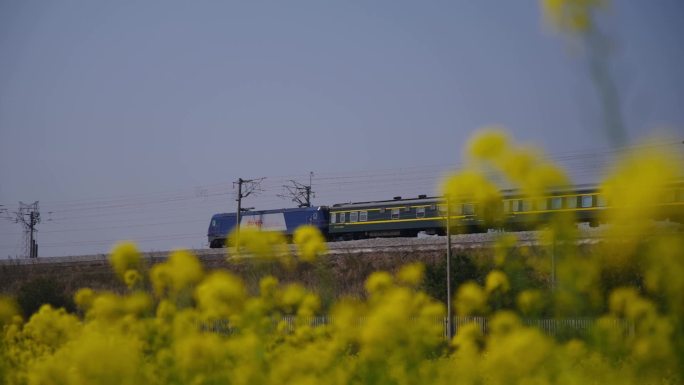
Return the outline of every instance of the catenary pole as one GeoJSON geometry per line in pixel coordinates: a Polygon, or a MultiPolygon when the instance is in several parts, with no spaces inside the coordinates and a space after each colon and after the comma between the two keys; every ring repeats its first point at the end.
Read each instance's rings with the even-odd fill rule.
{"type": "Polygon", "coordinates": [[[242,189],[242,185],[245,181],[240,177],[238,180],[238,192],[237,201],[236,224],[236,242],[235,246],[237,252],[239,252],[240,238],[240,223],[241,211],[242,189]]]}
{"type": "Polygon", "coordinates": [[[447,301],[447,337],[449,341],[451,341],[453,332],[452,317],[451,285],[451,280],[450,267],[452,256],[451,229],[451,199],[449,194],[446,195],[447,201],[447,213],[446,228],[447,242],[446,279],[447,301]]]}

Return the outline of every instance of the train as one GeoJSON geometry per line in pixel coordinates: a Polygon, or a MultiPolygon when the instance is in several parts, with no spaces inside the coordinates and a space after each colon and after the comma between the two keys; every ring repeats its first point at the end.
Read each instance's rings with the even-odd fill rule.
{"type": "MultiPolygon", "coordinates": [[[[311,225],[319,229],[328,241],[352,240],[383,237],[414,237],[421,233],[432,235],[446,235],[445,224],[447,216],[447,205],[444,198],[421,195],[414,198],[395,197],[389,200],[334,204],[330,206],[320,206],[250,211],[243,212],[240,217],[241,226],[255,226],[268,231],[279,231],[290,238],[298,226],[311,225]]],[[[586,185],[551,191],[544,196],[532,199],[515,190],[503,190],[501,201],[495,203],[496,216],[499,220],[494,223],[487,218],[491,215],[492,208],[474,202],[462,201],[451,204],[449,215],[459,232],[469,233],[486,231],[492,228],[515,231],[537,228],[548,220],[550,216],[560,212],[572,212],[578,222],[596,226],[600,224],[602,211],[612,208],[597,187],[586,185]]],[[[670,184],[659,202],[643,202],[664,207],[656,220],[670,220],[681,223],[684,218],[684,181],[670,184]]],[[[237,213],[221,213],[212,216],[208,231],[208,243],[211,248],[225,247],[227,234],[231,233],[237,222],[237,213]]]]}

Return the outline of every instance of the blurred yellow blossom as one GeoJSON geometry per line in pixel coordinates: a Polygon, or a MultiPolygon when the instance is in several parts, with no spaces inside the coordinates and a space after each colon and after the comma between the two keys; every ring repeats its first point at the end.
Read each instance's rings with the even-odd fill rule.
{"type": "Polygon", "coordinates": [[[491,294],[496,291],[504,293],[510,289],[510,285],[507,276],[503,272],[496,270],[489,272],[486,278],[485,284],[485,288],[486,292],[491,294]]]}
{"type": "Polygon", "coordinates": [[[466,282],[458,288],[458,290],[455,302],[455,307],[458,315],[463,316],[467,316],[475,314],[480,314],[486,312],[486,303],[487,297],[485,291],[477,284],[473,282],[466,282]]]}
{"type": "Polygon", "coordinates": [[[495,257],[494,261],[496,266],[500,267],[504,265],[506,261],[508,253],[517,245],[518,239],[515,234],[504,234],[497,239],[495,245],[495,257]]]}
{"type": "Polygon", "coordinates": [[[543,305],[541,292],[538,290],[525,290],[520,293],[517,298],[517,304],[518,308],[522,314],[529,316],[538,314],[541,310],[543,305]]]}
{"type": "Polygon", "coordinates": [[[466,146],[468,155],[471,159],[496,161],[508,150],[510,140],[505,130],[500,127],[490,127],[479,131],[477,135],[471,137],[466,146]]]}
{"type": "Polygon", "coordinates": [[[134,270],[127,270],[124,275],[124,282],[130,290],[134,288],[141,282],[142,278],[142,277],[138,271],[134,270]]]}
{"type": "MultiPolygon", "coordinates": [[[[288,267],[291,263],[291,257],[285,236],[281,232],[275,231],[263,231],[257,227],[253,226],[240,227],[239,236],[239,249],[237,252],[237,257],[244,257],[243,252],[250,256],[265,260],[278,260],[288,267]]],[[[236,247],[238,241],[236,229],[229,234],[228,243],[231,247],[236,247]]]]}
{"type": "Polygon", "coordinates": [[[74,295],[74,301],[78,307],[83,310],[87,310],[91,307],[94,300],[96,296],[95,292],[89,288],[80,288],[74,295]]]}
{"type": "Polygon", "coordinates": [[[213,319],[228,318],[233,315],[237,314],[242,310],[247,294],[243,284],[241,280],[230,273],[220,271],[211,273],[197,288],[195,292],[195,297],[197,301],[199,310],[209,319],[213,319]]]}
{"type": "Polygon", "coordinates": [[[300,259],[307,262],[313,262],[320,255],[326,253],[327,249],[325,239],[318,228],[310,225],[303,225],[296,229],[293,236],[293,240],[298,250],[300,259]]]}
{"type": "Polygon", "coordinates": [[[200,281],[204,274],[202,266],[197,257],[187,251],[182,250],[172,252],[167,261],[153,266],[150,273],[152,284],[156,294],[162,296],[168,294],[175,296],[184,291],[190,289],[200,281]]]}
{"type": "Polygon", "coordinates": [[[425,267],[422,263],[412,263],[402,267],[397,274],[397,278],[399,282],[415,287],[422,283],[424,275],[425,267]]]}
{"type": "Polygon", "coordinates": [[[109,261],[118,277],[123,280],[126,272],[130,270],[136,270],[140,268],[141,259],[141,255],[136,246],[133,242],[119,242],[112,250],[109,257],[109,261]]]}
{"type": "Polygon", "coordinates": [[[2,325],[10,323],[12,321],[13,317],[19,314],[19,312],[15,301],[10,298],[0,296],[0,330],[2,329],[2,325]]]}
{"type": "Polygon", "coordinates": [[[599,9],[605,7],[609,0],[541,0],[542,7],[545,15],[550,22],[557,28],[563,31],[567,31],[573,33],[577,33],[586,32],[591,26],[592,13],[595,9],[599,9]]]}
{"type": "Polygon", "coordinates": [[[393,282],[392,276],[386,272],[375,272],[366,280],[365,287],[368,293],[372,295],[376,293],[380,293],[392,286],[393,282]]]}

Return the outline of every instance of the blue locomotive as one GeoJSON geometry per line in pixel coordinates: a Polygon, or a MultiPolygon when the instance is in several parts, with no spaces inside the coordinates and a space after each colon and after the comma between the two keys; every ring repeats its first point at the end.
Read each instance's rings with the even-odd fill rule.
{"type": "MultiPolygon", "coordinates": [[[[297,227],[304,225],[311,225],[316,227],[326,236],[328,232],[329,213],[327,207],[323,206],[309,207],[248,211],[242,213],[240,219],[241,226],[255,226],[268,231],[279,231],[285,234],[286,236],[291,237],[297,227]]],[[[236,213],[213,214],[208,231],[208,240],[211,248],[217,248],[224,246],[226,239],[226,235],[232,231],[237,222],[236,213]]]]}

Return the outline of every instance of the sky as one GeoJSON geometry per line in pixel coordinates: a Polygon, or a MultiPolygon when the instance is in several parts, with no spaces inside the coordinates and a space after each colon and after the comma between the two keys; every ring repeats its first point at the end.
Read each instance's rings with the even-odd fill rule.
{"type": "MultiPolygon", "coordinates": [[[[613,147],[602,126],[600,105],[581,46],[558,33],[545,22],[537,1],[134,1],[68,1],[0,0],[0,206],[10,218],[20,203],[39,201],[41,217],[37,235],[41,257],[106,253],[118,239],[135,240],[143,251],[207,247],[206,232],[211,214],[236,210],[234,180],[264,178],[259,191],[246,199],[243,205],[260,209],[290,207],[293,203],[278,197],[291,179],[307,184],[311,173],[316,205],[436,193],[440,177],[459,165],[463,145],[479,128],[495,125],[504,126],[517,141],[535,144],[571,171],[579,182],[596,182],[603,160],[613,147]]],[[[657,133],[673,149],[684,137],[684,4],[679,0],[617,1],[599,16],[600,26],[610,40],[610,68],[619,96],[630,147],[657,133]]],[[[23,227],[0,217],[0,259],[23,255],[23,227]]]]}

